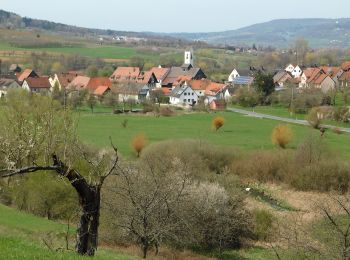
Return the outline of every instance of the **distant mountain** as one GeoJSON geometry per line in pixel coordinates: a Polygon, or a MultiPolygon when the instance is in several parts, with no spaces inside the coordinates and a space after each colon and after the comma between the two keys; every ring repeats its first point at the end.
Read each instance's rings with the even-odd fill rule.
{"type": "Polygon", "coordinates": [[[21,17],[20,15],[2,10],[0,10],[0,28],[17,29],[33,29],[44,30],[56,33],[73,34],[79,36],[94,36],[103,35],[116,36],[116,35],[120,36],[135,37],[151,39],[159,39],[161,36],[163,41],[165,37],[171,38],[171,36],[166,36],[156,35],[151,33],[135,32],[125,31],[107,30],[86,28],[58,23],[53,22],[44,20],[28,18],[29,17],[21,17]]]}
{"type": "Polygon", "coordinates": [[[269,22],[257,24],[239,29],[222,32],[204,33],[179,33],[169,34],[169,35],[190,40],[200,40],[214,44],[247,45],[251,45],[255,43],[256,45],[273,46],[283,48],[289,47],[295,39],[303,37],[308,40],[313,48],[338,47],[350,47],[350,18],[343,18],[341,19],[290,19],[274,20],[269,22]]]}
{"type": "Polygon", "coordinates": [[[100,35],[136,37],[144,38],[157,41],[167,41],[173,44],[179,42],[179,37],[185,41],[181,44],[187,44],[187,41],[203,41],[211,44],[220,45],[249,46],[253,44],[267,46],[272,46],[282,48],[290,47],[296,38],[303,38],[307,39],[312,47],[316,48],[339,47],[343,48],[350,47],[350,18],[334,19],[290,19],[274,20],[269,22],[257,24],[239,29],[222,32],[200,33],[164,33],[164,34],[148,32],[135,32],[93,29],[74,26],[42,20],[23,17],[11,12],[0,10],[0,28],[19,29],[36,29],[59,33],[72,34],[80,36],[96,36],[100,35]]]}

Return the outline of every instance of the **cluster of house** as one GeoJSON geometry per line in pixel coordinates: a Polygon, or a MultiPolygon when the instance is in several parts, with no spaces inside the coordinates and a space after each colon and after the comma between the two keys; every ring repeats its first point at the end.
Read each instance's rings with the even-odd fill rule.
{"type": "Polygon", "coordinates": [[[348,61],[337,67],[325,66],[321,66],[305,67],[297,65],[289,64],[285,69],[278,72],[274,75],[274,81],[276,85],[276,90],[282,90],[290,86],[294,86],[301,89],[310,87],[319,89],[326,93],[338,87],[342,88],[347,87],[350,82],[350,62],[348,61]]]}
{"type": "MultiPolygon", "coordinates": [[[[170,104],[181,106],[193,106],[202,102],[214,109],[222,107],[225,102],[233,96],[237,87],[248,87],[253,84],[255,72],[264,71],[264,67],[257,69],[251,67],[247,70],[233,70],[226,83],[219,83],[209,80],[201,68],[195,67],[192,51],[185,51],[184,62],[182,66],[174,66],[169,68],[155,67],[143,72],[139,67],[118,67],[110,77],[97,77],[93,78],[86,76],[83,72],[71,71],[51,76],[41,76],[33,70],[29,69],[22,71],[18,65],[12,65],[10,69],[11,74],[6,76],[0,76],[0,98],[5,95],[10,88],[22,88],[35,93],[48,94],[56,88],[64,90],[69,93],[86,89],[92,95],[100,98],[110,92],[115,93],[121,103],[130,99],[140,103],[152,97],[167,96],[170,104]]],[[[282,90],[291,85],[301,88],[314,87],[326,92],[337,87],[347,87],[350,82],[350,62],[345,62],[339,67],[326,67],[328,66],[306,68],[290,64],[283,70],[276,72],[274,79],[276,90],[282,90]]]]}
{"type": "Polygon", "coordinates": [[[22,71],[20,67],[16,65],[11,66],[12,76],[0,77],[0,97],[4,96],[9,89],[14,88],[22,88],[35,93],[48,94],[56,87],[60,90],[64,90],[71,92],[83,90],[87,90],[93,95],[97,97],[103,96],[112,91],[117,95],[120,102],[132,99],[137,102],[142,102],[150,98],[153,92],[168,97],[170,104],[175,105],[188,106],[192,106],[202,101],[214,108],[220,106],[221,101],[229,99],[232,96],[234,84],[239,85],[247,85],[252,84],[254,78],[247,76],[246,77],[240,76],[237,71],[230,76],[228,82],[224,84],[211,81],[207,77],[201,68],[194,67],[192,52],[186,50],[184,58],[184,64],[179,67],[175,66],[170,68],[154,67],[147,71],[143,71],[137,67],[118,67],[110,77],[105,77],[91,78],[78,71],[71,71],[51,76],[41,76],[33,70],[29,69],[22,71]]]}

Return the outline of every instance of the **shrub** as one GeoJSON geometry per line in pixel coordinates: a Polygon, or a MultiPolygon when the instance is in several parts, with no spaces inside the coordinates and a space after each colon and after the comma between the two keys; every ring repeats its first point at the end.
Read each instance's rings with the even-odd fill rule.
{"type": "Polygon", "coordinates": [[[318,163],[322,160],[324,160],[330,157],[330,153],[329,149],[320,137],[314,134],[310,134],[299,146],[295,154],[295,162],[298,166],[303,167],[312,164],[318,163]]]}
{"type": "Polygon", "coordinates": [[[350,114],[349,108],[347,107],[336,107],[332,109],[334,110],[333,111],[332,118],[337,121],[344,122],[349,122],[350,114]]]}
{"type": "Polygon", "coordinates": [[[286,182],[288,178],[292,161],[292,151],[287,150],[283,150],[278,153],[271,151],[261,151],[249,153],[242,158],[235,160],[231,167],[233,173],[248,181],[252,180],[262,182],[286,182]]]}
{"type": "Polygon", "coordinates": [[[128,123],[128,119],[124,119],[121,124],[123,128],[127,128],[128,123]]]}
{"type": "Polygon", "coordinates": [[[254,213],[255,227],[254,232],[259,240],[263,240],[265,241],[269,239],[273,232],[273,224],[275,220],[275,217],[269,212],[265,210],[255,210],[254,213]]]}
{"type": "Polygon", "coordinates": [[[340,128],[336,127],[332,129],[333,133],[337,134],[338,135],[342,134],[342,132],[340,128]]]}
{"type": "Polygon", "coordinates": [[[138,158],[140,155],[142,151],[145,147],[147,144],[147,140],[144,134],[140,134],[136,136],[135,136],[132,141],[131,144],[134,151],[136,152],[138,158]]]}
{"type": "Polygon", "coordinates": [[[225,120],[223,117],[216,117],[212,122],[213,127],[215,130],[216,131],[217,131],[224,126],[225,120]]]}
{"type": "Polygon", "coordinates": [[[157,106],[153,103],[149,102],[144,102],[143,105],[143,113],[147,113],[152,112],[156,110],[155,106],[156,107],[157,106]]]}
{"type": "Polygon", "coordinates": [[[291,141],[293,137],[293,134],[289,126],[285,125],[280,125],[276,127],[273,130],[271,138],[272,138],[272,143],[284,149],[286,148],[286,147],[291,141]]]}
{"type": "Polygon", "coordinates": [[[170,117],[174,115],[175,114],[173,110],[169,107],[161,107],[159,112],[161,116],[168,117],[170,117]]]}
{"type": "Polygon", "coordinates": [[[292,182],[292,186],[300,190],[308,191],[309,190],[315,190],[323,192],[335,191],[343,193],[347,192],[349,190],[350,174],[350,169],[349,165],[342,162],[331,160],[324,160],[317,163],[308,165],[308,166],[298,169],[297,174],[292,182]]]}
{"type": "Polygon", "coordinates": [[[311,127],[313,127],[315,129],[320,129],[321,121],[320,117],[319,116],[318,112],[316,108],[313,108],[309,113],[306,118],[311,127]]]}
{"type": "Polygon", "coordinates": [[[261,99],[261,97],[257,92],[253,90],[249,90],[245,88],[240,88],[237,92],[237,94],[232,100],[233,103],[245,107],[254,107],[258,105],[261,99]]]}
{"type": "Polygon", "coordinates": [[[293,109],[294,109],[296,113],[307,113],[311,108],[316,107],[322,105],[323,99],[323,95],[320,91],[311,89],[312,90],[304,91],[301,93],[297,93],[295,94],[295,98],[293,100],[293,109]]]}

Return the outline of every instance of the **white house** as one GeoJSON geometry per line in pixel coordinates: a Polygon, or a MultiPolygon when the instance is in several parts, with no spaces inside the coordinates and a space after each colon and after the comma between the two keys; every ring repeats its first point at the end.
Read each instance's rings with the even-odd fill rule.
{"type": "Polygon", "coordinates": [[[6,96],[8,90],[17,88],[21,88],[20,84],[15,80],[14,79],[0,78],[0,98],[6,96]]]}
{"type": "Polygon", "coordinates": [[[285,69],[285,71],[292,73],[294,71],[295,67],[293,64],[289,64],[285,69]]]}
{"type": "Polygon", "coordinates": [[[183,85],[177,87],[171,92],[170,97],[170,104],[177,105],[181,105],[185,106],[194,105],[198,103],[198,96],[194,90],[185,82],[183,85]]]}
{"type": "Polygon", "coordinates": [[[298,78],[303,74],[303,70],[297,65],[297,67],[296,65],[291,73],[294,78],[298,78]]]}
{"type": "Polygon", "coordinates": [[[228,82],[233,82],[235,78],[239,77],[240,75],[236,69],[234,68],[232,72],[231,73],[228,78],[228,82]]]}
{"type": "Polygon", "coordinates": [[[22,85],[22,88],[30,92],[36,93],[47,94],[49,93],[51,89],[51,85],[48,77],[39,77],[35,78],[29,78],[25,79],[22,85]]]}

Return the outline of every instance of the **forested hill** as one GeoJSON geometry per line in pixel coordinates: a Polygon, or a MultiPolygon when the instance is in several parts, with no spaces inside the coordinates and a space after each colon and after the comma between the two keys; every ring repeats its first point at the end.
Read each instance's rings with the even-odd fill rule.
{"type": "Polygon", "coordinates": [[[289,47],[296,38],[304,38],[308,40],[311,46],[316,48],[335,47],[350,47],[350,18],[344,18],[342,19],[290,19],[274,20],[269,22],[257,24],[246,27],[240,29],[221,32],[205,33],[182,33],[170,34],[173,36],[193,40],[202,40],[210,43],[238,45],[250,45],[254,44],[259,45],[281,47],[289,47]]]}
{"type": "Polygon", "coordinates": [[[58,33],[69,33],[81,36],[91,36],[102,35],[136,37],[158,40],[162,40],[167,39],[174,42],[175,38],[179,38],[190,41],[204,41],[213,44],[222,45],[250,46],[253,44],[265,46],[272,46],[282,48],[290,47],[295,39],[300,38],[304,38],[309,41],[311,47],[318,48],[337,47],[346,48],[350,47],[350,18],[334,19],[282,19],[253,25],[239,29],[220,32],[198,33],[167,33],[135,32],[108,30],[86,28],[74,26],[42,20],[23,17],[14,13],[0,10],[0,28],[17,29],[34,29],[45,30],[58,33]]]}
{"type": "Polygon", "coordinates": [[[119,35],[131,37],[156,38],[155,34],[154,36],[147,33],[131,32],[123,31],[107,30],[86,28],[68,25],[44,20],[34,19],[26,17],[21,17],[20,15],[2,10],[0,10],[0,28],[17,29],[32,29],[47,30],[52,32],[61,33],[70,33],[75,34],[80,36],[93,35],[119,35]]]}

